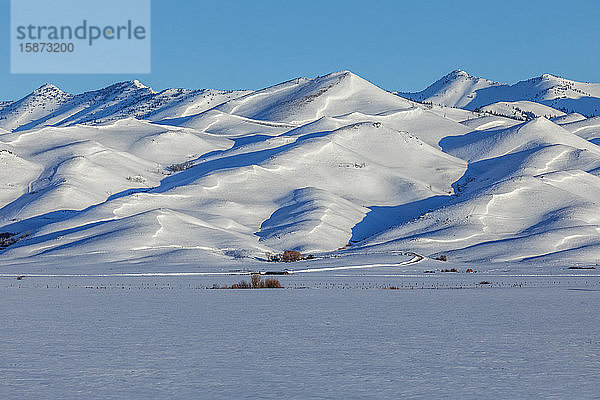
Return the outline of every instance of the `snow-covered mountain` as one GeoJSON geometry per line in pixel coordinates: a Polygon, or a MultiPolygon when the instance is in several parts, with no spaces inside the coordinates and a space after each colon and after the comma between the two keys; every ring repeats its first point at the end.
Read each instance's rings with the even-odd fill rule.
{"type": "MultiPolygon", "coordinates": [[[[512,85],[504,84],[472,76],[462,70],[456,70],[437,81],[422,91],[414,93],[406,92],[398,92],[399,95],[413,100],[447,106],[475,110],[501,102],[534,102],[568,113],[575,112],[589,116],[600,116],[600,84],[594,83],[583,83],[570,80],[549,74],[543,74],[542,76],[522,81],[512,85]]],[[[545,109],[535,114],[540,117],[548,114],[545,109]]]]}
{"type": "MultiPolygon", "coordinates": [[[[600,257],[600,223],[597,200],[600,196],[600,124],[597,119],[562,112],[545,103],[566,98],[552,98],[550,85],[536,102],[527,88],[542,86],[535,79],[511,86],[474,78],[459,70],[432,85],[418,100],[435,104],[417,103],[380,88],[347,70],[312,79],[298,78],[257,91],[232,91],[169,89],[158,93],[136,81],[119,83],[97,91],[71,95],[49,84],[0,109],[0,232],[19,240],[0,251],[0,263],[120,262],[207,263],[214,265],[260,259],[266,254],[291,249],[319,255],[396,254],[399,250],[433,257],[443,254],[455,262],[542,262],[560,265],[595,263],[600,257]],[[484,105],[488,91],[516,92],[520,84],[522,98],[499,99],[484,105]],[[436,105],[433,96],[442,102],[465,109],[436,105]]],[[[593,84],[572,85],[565,93],[596,94],[593,84]]]]}
{"type": "Polygon", "coordinates": [[[7,130],[25,130],[48,126],[67,126],[86,123],[96,124],[130,117],[151,120],[194,114],[212,108],[217,105],[248,93],[250,91],[235,91],[168,89],[158,93],[135,80],[127,82],[121,82],[102,89],[77,95],[71,95],[50,84],[44,85],[22,99],[5,105],[0,111],[0,128],[7,130]]]}
{"type": "Polygon", "coordinates": [[[472,109],[468,108],[469,104],[473,103],[478,94],[478,90],[487,89],[491,87],[504,86],[504,84],[469,75],[467,72],[457,69],[437,81],[422,91],[414,93],[408,92],[398,92],[399,95],[408,98],[421,102],[425,102],[452,107],[472,109]]]}

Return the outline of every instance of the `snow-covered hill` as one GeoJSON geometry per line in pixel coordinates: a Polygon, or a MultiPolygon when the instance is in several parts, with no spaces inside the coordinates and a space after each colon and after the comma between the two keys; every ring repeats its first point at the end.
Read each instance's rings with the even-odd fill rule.
{"type": "MultiPolygon", "coordinates": [[[[419,101],[471,110],[476,110],[494,103],[503,102],[519,102],[523,101],[534,102],[568,113],[575,112],[589,116],[600,116],[600,84],[594,83],[582,83],[549,74],[543,74],[542,76],[522,81],[512,85],[498,83],[472,76],[462,70],[456,70],[442,78],[421,92],[397,92],[401,96],[419,101]]],[[[544,116],[543,111],[536,113],[536,116],[544,116]]]]}
{"type": "Polygon", "coordinates": [[[22,99],[6,105],[0,109],[0,128],[11,131],[32,129],[47,126],[68,126],[85,123],[97,124],[130,117],[152,120],[195,114],[237,97],[247,94],[250,91],[187,90],[189,89],[168,89],[158,93],[135,80],[127,82],[121,82],[102,89],[77,95],[71,95],[50,84],[44,85],[22,99]]]}
{"type": "Polygon", "coordinates": [[[414,93],[408,92],[398,92],[398,95],[418,101],[425,102],[452,107],[473,109],[468,107],[474,100],[478,94],[479,90],[500,86],[504,84],[473,76],[464,71],[457,69],[437,81],[422,91],[414,93]]]}
{"type": "MultiPolygon", "coordinates": [[[[0,252],[0,261],[7,263],[80,263],[137,262],[232,264],[265,258],[267,254],[292,249],[324,256],[415,252],[427,256],[445,255],[456,262],[541,262],[558,264],[595,263],[600,257],[600,221],[597,216],[600,191],[600,123],[595,119],[551,109],[551,86],[537,103],[526,89],[540,84],[521,85],[523,99],[495,99],[492,105],[482,105],[489,90],[517,91],[515,87],[475,78],[459,70],[431,86],[422,101],[446,102],[446,106],[414,102],[380,88],[347,70],[312,79],[299,78],[257,91],[232,91],[171,89],[157,92],[136,81],[119,83],[97,91],[73,95],[48,84],[0,110],[0,232],[23,238],[0,252]]],[[[594,96],[595,86],[572,85],[566,93],[573,97],[578,89],[594,96]]]]}
{"type": "Polygon", "coordinates": [[[548,119],[562,117],[566,115],[564,112],[552,108],[539,103],[528,101],[516,101],[512,102],[497,102],[480,108],[480,111],[496,115],[500,115],[516,119],[527,120],[542,116],[548,119]]]}

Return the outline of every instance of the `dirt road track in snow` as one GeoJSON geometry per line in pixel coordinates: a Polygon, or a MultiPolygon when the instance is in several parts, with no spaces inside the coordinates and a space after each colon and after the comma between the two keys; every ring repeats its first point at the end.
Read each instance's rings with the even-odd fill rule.
{"type": "MultiPolygon", "coordinates": [[[[0,277],[10,278],[59,277],[179,277],[202,276],[223,276],[250,275],[257,272],[247,271],[241,271],[239,272],[150,272],[128,273],[87,274],[14,274],[16,273],[6,274],[0,273],[0,277]]],[[[414,257],[410,260],[399,263],[370,264],[347,266],[332,267],[312,268],[291,271],[287,271],[290,275],[295,274],[356,269],[364,269],[382,267],[398,267],[418,263],[424,258],[416,253],[406,253],[414,257]]]]}
{"type": "Polygon", "coordinates": [[[304,273],[319,272],[341,270],[358,269],[362,269],[382,267],[398,267],[413,264],[420,262],[424,257],[414,253],[409,253],[409,255],[413,255],[412,259],[401,263],[393,264],[388,263],[378,264],[370,264],[351,266],[332,267],[314,268],[305,269],[301,270],[289,271],[291,275],[292,274],[304,273]]]}

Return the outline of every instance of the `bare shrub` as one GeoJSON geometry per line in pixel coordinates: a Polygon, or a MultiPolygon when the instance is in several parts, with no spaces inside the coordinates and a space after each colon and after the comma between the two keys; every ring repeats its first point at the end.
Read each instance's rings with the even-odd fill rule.
{"type": "Polygon", "coordinates": [[[282,261],[285,262],[292,262],[299,261],[302,259],[302,255],[300,252],[293,250],[285,250],[282,256],[282,261]]]}
{"type": "Polygon", "coordinates": [[[215,284],[213,285],[212,289],[264,289],[279,288],[283,288],[279,280],[272,278],[268,278],[263,281],[258,273],[252,275],[250,284],[246,281],[241,281],[237,283],[230,286],[222,286],[215,284]]]}
{"type": "Polygon", "coordinates": [[[444,261],[444,262],[448,260],[447,259],[446,255],[442,255],[444,254],[440,255],[434,258],[435,260],[444,261]]]}
{"type": "Polygon", "coordinates": [[[251,284],[252,288],[261,288],[263,284],[263,283],[259,274],[252,274],[251,279],[251,284]]]}
{"type": "Polygon", "coordinates": [[[167,167],[167,171],[168,170],[173,173],[182,171],[190,168],[194,165],[191,161],[187,161],[185,162],[173,164],[167,167]]]}
{"type": "Polygon", "coordinates": [[[252,285],[245,281],[240,281],[240,282],[231,286],[231,289],[251,289],[252,287],[252,285]]]}
{"type": "Polygon", "coordinates": [[[239,259],[248,258],[249,254],[246,250],[238,249],[225,249],[227,250],[223,250],[223,255],[231,257],[235,259],[239,259]]]}
{"type": "Polygon", "coordinates": [[[456,268],[451,268],[453,269],[442,269],[441,272],[458,272],[456,268]]]}
{"type": "Polygon", "coordinates": [[[141,176],[129,176],[125,179],[131,182],[138,183],[145,183],[146,179],[141,176]]]}
{"type": "Polygon", "coordinates": [[[5,232],[0,232],[0,250],[1,250],[8,247],[22,239],[26,238],[26,237],[30,236],[30,232],[25,232],[25,233],[18,235],[20,234],[5,232]]]}
{"type": "Polygon", "coordinates": [[[230,287],[226,286],[219,285],[215,283],[215,285],[214,283],[211,289],[230,289],[228,288],[230,287]]]}
{"type": "Polygon", "coordinates": [[[269,279],[265,279],[264,282],[263,287],[266,288],[283,288],[283,287],[279,281],[280,280],[278,280],[274,278],[267,278],[269,279]]]}
{"type": "Polygon", "coordinates": [[[272,262],[280,262],[282,257],[282,255],[280,254],[275,254],[268,252],[266,253],[267,261],[272,262]]]}
{"type": "Polygon", "coordinates": [[[303,255],[299,252],[294,250],[288,250],[281,254],[267,252],[266,257],[267,261],[272,262],[293,262],[303,260],[312,260],[316,258],[313,254],[303,255]]]}

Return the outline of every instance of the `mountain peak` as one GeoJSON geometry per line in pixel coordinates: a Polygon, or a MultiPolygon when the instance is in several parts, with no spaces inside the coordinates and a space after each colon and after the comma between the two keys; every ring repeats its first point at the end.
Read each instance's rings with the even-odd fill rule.
{"type": "Polygon", "coordinates": [[[131,81],[130,80],[131,85],[136,87],[137,88],[142,89],[147,88],[149,87],[145,85],[138,80],[136,79],[131,81]]]}
{"type": "Polygon", "coordinates": [[[542,74],[540,78],[543,80],[560,80],[565,78],[551,74],[545,73],[546,74],[542,74]]]}
{"type": "Polygon", "coordinates": [[[54,85],[49,83],[46,83],[42,85],[37,89],[35,90],[50,89],[57,89],[59,88],[54,85]]]}
{"type": "Polygon", "coordinates": [[[33,91],[34,94],[44,94],[44,95],[48,94],[57,93],[65,93],[55,85],[48,83],[46,83],[41,86],[33,91]]]}
{"type": "Polygon", "coordinates": [[[134,80],[124,81],[117,84],[121,86],[121,87],[129,89],[150,89],[150,88],[139,81],[140,80],[135,79],[134,80]]]}
{"type": "Polygon", "coordinates": [[[137,80],[131,80],[127,81],[123,81],[115,83],[105,88],[98,90],[101,91],[111,91],[126,92],[142,90],[148,90],[152,92],[152,93],[156,93],[154,90],[146,86],[137,80]]]}
{"type": "Polygon", "coordinates": [[[420,92],[399,92],[399,95],[417,101],[424,101],[448,106],[461,108],[469,105],[476,96],[478,90],[501,85],[500,83],[471,75],[460,69],[456,69],[438,80],[420,92]]]}
{"type": "Polygon", "coordinates": [[[343,71],[333,72],[313,79],[313,83],[321,84],[335,82],[335,85],[351,83],[351,82],[376,86],[371,83],[358,75],[348,70],[341,70],[343,71]]]}
{"type": "Polygon", "coordinates": [[[448,74],[449,76],[460,77],[458,76],[466,77],[470,77],[472,76],[465,71],[460,69],[456,69],[449,74],[448,74]]]}
{"type": "Polygon", "coordinates": [[[349,77],[357,77],[359,76],[355,74],[348,70],[344,70],[340,71],[334,72],[324,75],[323,78],[327,78],[342,77],[340,78],[349,77]]]}

